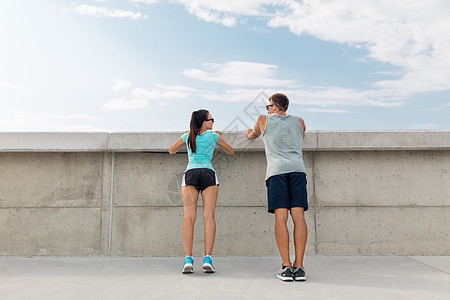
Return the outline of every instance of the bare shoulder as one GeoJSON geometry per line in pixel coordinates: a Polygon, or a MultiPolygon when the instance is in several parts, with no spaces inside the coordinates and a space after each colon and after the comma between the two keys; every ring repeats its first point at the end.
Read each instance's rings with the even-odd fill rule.
{"type": "Polygon", "coordinates": [[[258,118],[257,122],[257,126],[259,127],[260,134],[262,134],[264,132],[266,124],[267,118],[265,115],[260,115],[258,118]]]}
{"type": "Polygon", "coordinates": [[[267,117],[264,115],[260,115],[257,120],[257,124],[260,126],[264,127],[266,123],[267,117]]]}
{"type": "Polygon", "coordinates": [[[305,135],[306,127],[304,120],[300,117],[298,117],[303,133],[303,135],[305,135]]]}
{"type": "Polygon", "coordinates": [[[300,117],[298,117],[299,120],[301,124],[305,124],[304,120],[300,117]]]}

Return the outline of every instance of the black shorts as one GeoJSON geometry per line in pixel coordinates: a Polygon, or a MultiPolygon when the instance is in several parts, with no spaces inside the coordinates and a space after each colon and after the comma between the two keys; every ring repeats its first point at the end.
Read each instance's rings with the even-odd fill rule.
{"type": "Polygon", "coordinates": [[[307,186],[306,174],[302,172],[294,172],[272,176],[266,181],[268,200],[268,212],[273,214],[275,209],[280,208],[285,208],[290,209],[293,207],[303,207],[306,212],[308,210],[307,191],[306,184],[307,186]]]}
{"type": "Polygon", "coordinates": [[[216,174],[213,170],[206,168],[198,168],[192,169],[186,171],[183,176],[181,186],[194,186],[197,190],[202,191],[210,186],[220,185],[219,184],[216,174]]]}

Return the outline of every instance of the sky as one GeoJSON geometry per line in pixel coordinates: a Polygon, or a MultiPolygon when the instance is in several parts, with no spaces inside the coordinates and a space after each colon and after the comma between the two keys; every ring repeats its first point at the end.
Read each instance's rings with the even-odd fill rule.
{"type": "Polygon", "coordinates": [[[233,131],[253,127],[258,114],[264,114],[268,96],[278,92],[284,93],[291,99],[288,113],[304,118],[308,130],[450,130],[450,2],[446,0],[277,0],[38,0],[1,0],[0,8],[0,131],[49,131],[118,132],[181,131],[188,130],[191,113],[198,109],[208,109],[215,119],[215,130],[233,131]]]}

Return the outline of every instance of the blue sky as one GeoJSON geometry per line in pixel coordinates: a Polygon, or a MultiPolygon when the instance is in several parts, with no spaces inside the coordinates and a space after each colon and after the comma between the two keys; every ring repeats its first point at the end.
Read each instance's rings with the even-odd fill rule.
{"type": "Polygon", "coordinates": [[[221,130],[241,130],[252,125],[258,113],[262,113],[266,97],[276,92],[286,93],[291,101],[288,113],[303,117],[309,130],[450,130],[450,2],[443,0],[413,1],[338,0],[334,1],[254,0],[128,0],[40,1],[11,0],[0,3],[0,131],[164,131],[187,130],[192,110],[207,108],[216,119],[215,128],[221,130]]]}

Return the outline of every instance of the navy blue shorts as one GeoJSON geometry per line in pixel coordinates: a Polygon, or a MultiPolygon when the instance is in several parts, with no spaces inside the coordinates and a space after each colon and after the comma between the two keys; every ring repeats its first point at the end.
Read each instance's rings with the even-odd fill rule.
{"type": "Polygon", "coordinates": [[[191,186],[195,187],[198,191],[202,191],[210,186],[219,185],[219,183],[216,174],[213,170],[206,168],[197,168],[191,169],[186,171],[183,176],[181,186],[191,186]]]}
{"type": "Polygon", "coordinates": [[[266,180],[267,193],[268,197],[268,212],[273,214],[276,208],[285,208],[290,209],[293,207],[303,207],[306,212],[308,210],[307,191],[306,184],[307,186],[306,174],[302,172],[294,172],[290,173],[275,175],[266,180]]]}

